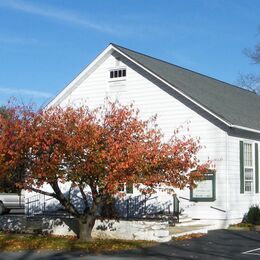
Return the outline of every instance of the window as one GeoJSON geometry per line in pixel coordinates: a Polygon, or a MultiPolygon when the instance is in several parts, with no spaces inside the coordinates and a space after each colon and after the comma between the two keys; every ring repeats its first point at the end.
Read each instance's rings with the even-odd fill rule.
{"type": "Polygon", "coordinates": [[[130,182],[126,184],[121,183],[123,184],[119,184],[118,189],[119,192],[123,192],[127,194],[133,194],[133,184],[134,183],[130,182]]]}
{"type": "Polygon", "coordinates": [[[134,183],[130,182],[126,184],[126,193],[131,194],[133,193],[133,184],[134,183]]]}
{"type": "Polygon", "coordinates": [[[118,189],[119,192],[124,192],[124,188],[125,189],[123,182],[122,184],[119,184],[118,189]]]}
{"type": "Polygon", "coordinates": [[[244,143],[244,186],[245,192],[253,192],[254,182],[254,176],[253,151],[253,147],[252,143],[244,143]]]}
{"type": "Polygon", "coordinates": [[[109,76],[107,92],[110,97],[110,98],[114,96],[116,97],[114,98],[119,98],[122,93],[127,91],[126,86],[126,68],[121,68],[123,67],[116,69],[111,69],[109,72],[109,76]]]}
{"type": "Polygon", "coordinates": [[[113,69],[115,70],[111,70],[110,73],[110,77],[111,79],[118,78],[126,77],[126,69],[113,69]]]}
{"type": "Polygon", "coordinates": [[[193,201],[199,201],[203,202],[214,201],[216,200],[216,180],[215,171],[213,170],[209,170],[209,172],[204,174],[204,176],[203,180],[197,181],[197,185],[195,188],[191,188],[190,191],[190,200],[193,201]]]}

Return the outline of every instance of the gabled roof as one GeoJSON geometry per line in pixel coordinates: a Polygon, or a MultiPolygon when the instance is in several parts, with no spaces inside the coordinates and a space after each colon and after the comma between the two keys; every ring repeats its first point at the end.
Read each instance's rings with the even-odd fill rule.
{"type": "Polygon", "coordinates": [[[111,45],[117,50],[118,50],[134,61],[171,85],[200,105],[225,122],[232,127],[248,130],[260,130],[260,96],[252,92],[224,82],[178,66],[128,49],[114,44],[111,45]]]}
{"type": "Polygon", "coordinates": [[[216,118],[229,127],[260,133],[260,96],[259,96],[252,92],[224,82],[201,74],[178,66],[165,61],[154,58],[146,55],[120,46],[112,43],[92,62],[67,86],[52,100],[47,105],[47,107],[59,104],[63,100],[76,88],[80,85],[80,84],[107,56],[116,51],[136,64],[172,88],[208,113],[216,118]]]}

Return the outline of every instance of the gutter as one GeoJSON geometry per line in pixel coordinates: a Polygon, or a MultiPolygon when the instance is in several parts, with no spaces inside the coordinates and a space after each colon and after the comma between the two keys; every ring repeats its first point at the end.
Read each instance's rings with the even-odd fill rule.
{"type": "Polygon", "coordinates": [[[260,130],[258,130],[254,129],[241,126],[237,125],[232,125],[229,127],[234,128],[247,131],[256,133],[260,133],[260,130]]]}

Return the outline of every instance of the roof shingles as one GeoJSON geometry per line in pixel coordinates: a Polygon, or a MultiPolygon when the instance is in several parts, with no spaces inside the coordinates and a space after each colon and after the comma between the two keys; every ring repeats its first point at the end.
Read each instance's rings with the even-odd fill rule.
{"type": "Polygon", "coordinates": [[[172,64],[131,50],[125,48],[114,44],[111,44],[117,49],[167,82],[204,107],[230,124],[253,129],[260,130],[260,97],[254,93],[224,82],[215,79],[172,64]]]}

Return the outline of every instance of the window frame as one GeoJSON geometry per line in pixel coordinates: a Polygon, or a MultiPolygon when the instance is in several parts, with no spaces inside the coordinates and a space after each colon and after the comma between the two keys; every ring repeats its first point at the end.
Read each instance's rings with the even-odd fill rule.
{"type": "Polygon", "coordinates": [[[121,192],[127,194],[125,195],[130,195],[134,193],[134,184],[133,182],[129,182],[127,183],[121,183],[118,188],[118,192],[121,192]]]}
{"type": "Polygon", "coordinates": [[[254,142],[247,141],[243,141],[243,157],[244,175],[244,193],[247,194],[254,194],[255,192],[255,155],[254,142]],[[245,150],[246,145],[250,145],[251,147],[252,165],[250,166],[246,165],[246,148],[245,150]],[[246,180],[246,169],[252,170],[252,179],[250,180],[246,180]],[[251,191],[247,191],[246,188],[246,184],[247,182],[251,182],[251,191]]]}
{"type": "Polygon", "coordinates": [[[190,201],[197,202],[212,202],[216,200],[216,171],[211,169],[209,169],[208,173],[206,173],[204,177],[201,181],[210,181],[212,182],[211,186],[212,190],[212,196],[210,197],[194,197],[194,189],[192,188],[190,188],[190,201]]]}

